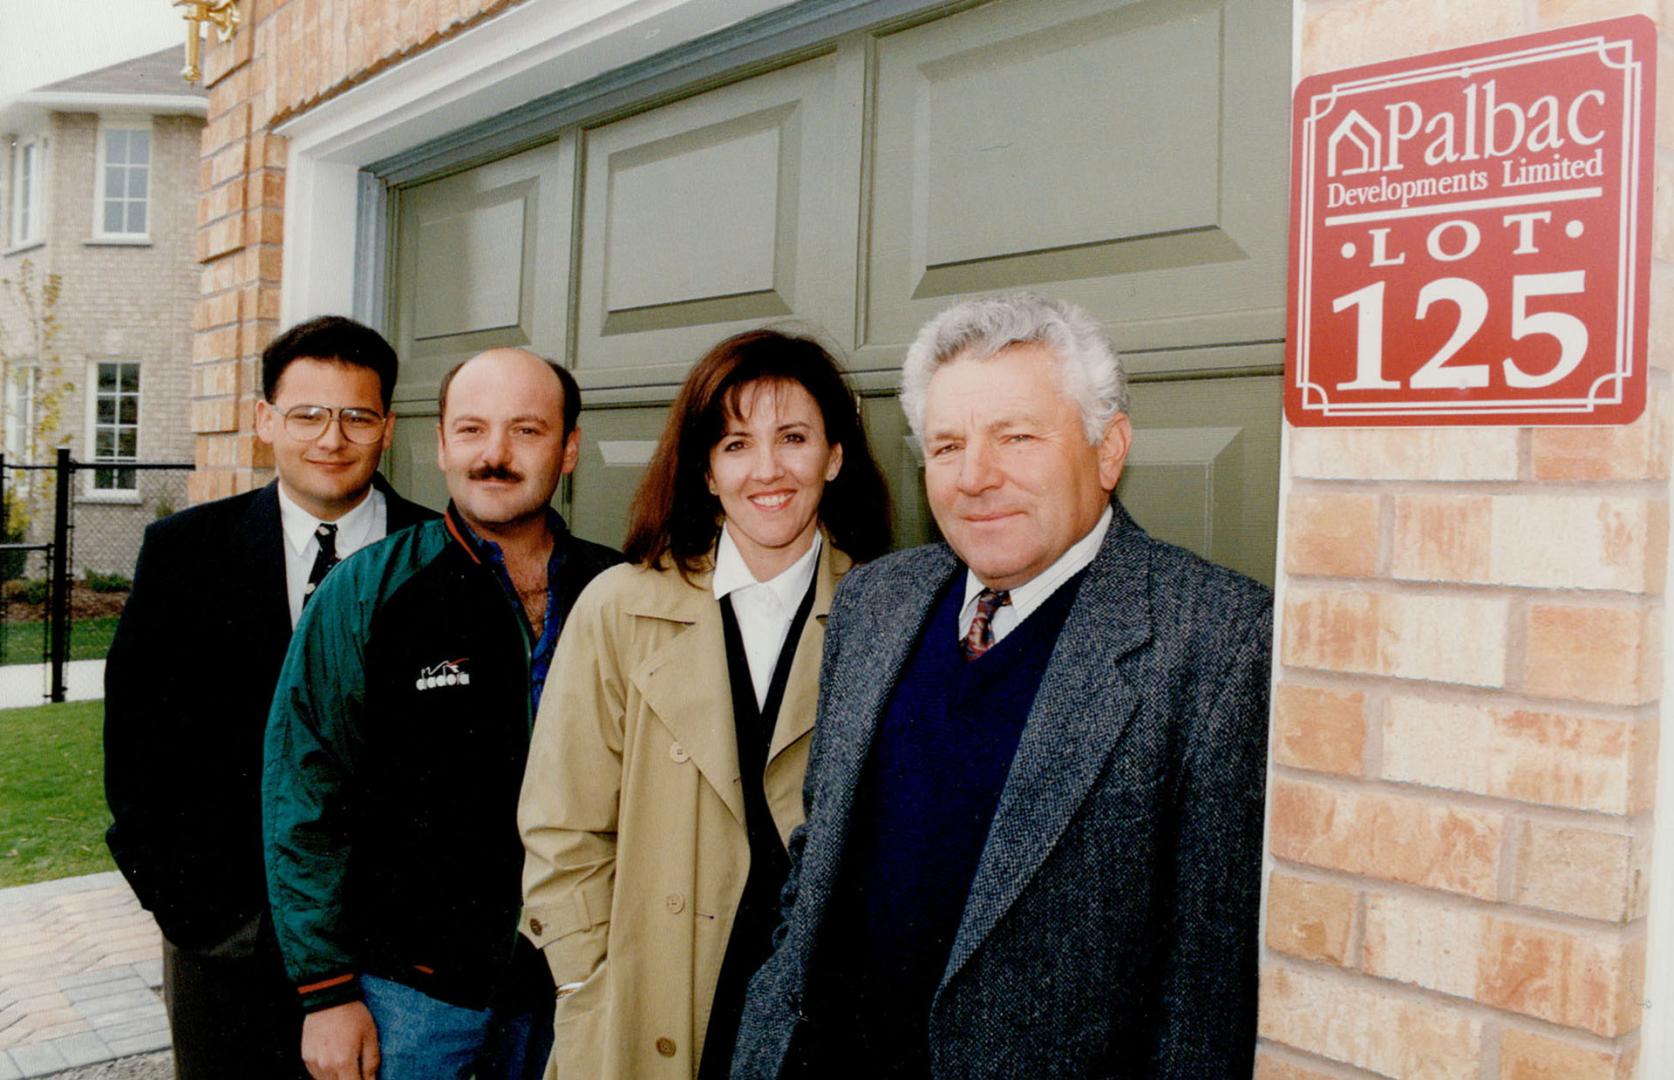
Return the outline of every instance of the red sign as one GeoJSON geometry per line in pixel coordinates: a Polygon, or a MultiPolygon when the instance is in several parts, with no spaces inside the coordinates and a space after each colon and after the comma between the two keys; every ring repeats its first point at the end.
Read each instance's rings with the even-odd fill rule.
{"type": "Polygon", "coordinates": [[[1294,98],[1291,259],[1286,390],[1286,416],[1296,425],[1623,424],[1644,408],[1652,211],[1655,26],[1649,18],[1636,16],[1307,78],[1294,98]]]}

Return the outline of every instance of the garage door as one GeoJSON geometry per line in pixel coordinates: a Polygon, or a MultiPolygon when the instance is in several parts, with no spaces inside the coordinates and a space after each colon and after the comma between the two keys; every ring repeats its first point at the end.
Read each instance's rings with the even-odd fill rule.
{"type": "Polygon", "coordinates": [[[1273,575],[1281,388],[1290,9],[1286,0],[998,0],[934,18],[878,25],[722,83],[557,128],[546,143],[496,162],[396,189],[389,319],[403,360],[400,439],[390,467],[399,488],[435,504],[446,497],[432,463],[435,385],[449,365],[489,345],[522,344],[569,365],[584,388],[583,459],[563,504],[578,534],[619,543],[629,499],[683,372],[710,344],[739,329],[770,324],[815,333],[849,359],[874,447],[894,487],[898,544],[932,536],[917,459],[894,399],[901,356],[921,322],[962,297],[1024,286],[1080,303],[1105,322],[1133,378],[1134,450],[1120,495],[1138,520],[1156,534],[1268,581],[1273,575]]]}

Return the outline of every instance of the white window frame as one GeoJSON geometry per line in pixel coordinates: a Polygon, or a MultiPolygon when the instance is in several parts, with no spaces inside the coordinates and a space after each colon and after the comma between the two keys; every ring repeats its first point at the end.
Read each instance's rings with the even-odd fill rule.
{"type": "Polygon", "coordinates": [[[16,250],[42,242],[43,222],[46,211],[46,159],[47,139],[38,135],[17,137],[12,146],[9,164],[9,222],[10,250],[16,250]],[[23,165],[25,155],[33,152],[27,189],[28,199],[24,200],[23,165]]]}
{"type": "MultiPolygon", "coordinates": [[[[35,464],[31,443],[37,403],[38,368],[34,360],[14,361],[7,365],[5,381],[0,387],[0,408],[5,410],[3,449],[8,466],[35,464]],[[14,415],[13,388],[19,385],[23,387],[18,405],[20,415],[14,415]]],[[[6,478],[8,488],[22,495],[30,491],[33,474],[28,471],[13,471],[6,478]]]]}
{"type": "MultiPolygon", "coordinates": [[[[133,427],[135,434],[134,461],[143,460],[142,444],[145,392],[145,364],[137,357],[113,356],[89,360],[87,369],[86,418],[86,459],[90,462],[100,460],[97,453],[99,382],[99,369],[102,364],[131,364],[140,369],[140,382],[137,394],[136,417],[133,427]]],[[[99,467],[86,469],[82,497],[89,501],[124,503],[138,503],[141,499],[136,476],[134,488],[101,488],[97,486],[99,467]]],[[[123,427],[118,414],[117,431],[123,427]]]]}
{"type": "Polygon", "coordinates": [[[151,243],[150,228],[153,219],[150,210],[152,202],[156,143],[150,116],[129,116],[101,117],[97,132],[93,207],[92,238],[99,242],[146,244],[151,243]],[[116,131],[145,131],[148,136],[147,180],[145,202],[145,230],[140,232],[108,231],[104,228],[105,217],[108,135],[116,131]]]}

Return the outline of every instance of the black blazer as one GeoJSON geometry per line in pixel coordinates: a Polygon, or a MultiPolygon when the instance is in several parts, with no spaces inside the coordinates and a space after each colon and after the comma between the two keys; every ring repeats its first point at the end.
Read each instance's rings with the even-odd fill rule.
{"type": "MultiPolygon", "coordinates": [[[[1023,731],[929,1016],[929,1056],[933,1078],[1112,1077],[1182,1080],[1250,1077],[1256,1034],[1257,941],[1272,600],[1268,589],[1146,535],[1117,504],[1110,531],[1084,577],[1023,731]]],[[[850,573],[837,593],[828,622],[819,705],[805,787],[808,820],[791,838],[792,873],[783,898],[793,906],[777,950],[751,983],[732,1068],[734,1079],[830,1075],[829,1062],[805,1059],[798,1049],[841,1043],[842,1033],[823,1029],[817,995],[806,995],[827,923],[856,795],[880,716],[943,587],[965,571],[945,544],[890,555],[850,573]]]]}
{"type": "MultiPolygon", "coordinates": [[[[107,658],[105,678],[105,785],[114,821],[106,840],[119,867],[168,940],[190,948],[220,941],[266,908],[261,831],[260,783],[266,718],[291,635],[276,481],[261,489],[186,509],[147,527],[130,595],[107,658]]],[[[437,515],[395,494],[379,475],[373,482],[385,494],[389,534],[437,515]]]]}

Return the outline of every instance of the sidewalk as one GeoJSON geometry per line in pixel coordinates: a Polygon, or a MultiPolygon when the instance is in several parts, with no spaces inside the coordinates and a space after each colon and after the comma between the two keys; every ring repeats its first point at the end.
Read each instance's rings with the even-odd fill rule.
{"type": "Polygon", "coordinates": [[[0,890],[0,1080],[45,1076],[71,1068],[168,1048],[167,1018],[157,989],[161,983],[160,934],[119,874],[115,871],[0,890]]]}
{"type": "MultiPolygon", "coordinates": [[[[47,704],[48,677],[49,666],[42,664],[16,664],[0,666],[0,708],[35,706],[47,704]]],[[[104,659],[72,661],[66,665],[66,701],[79,701],[103,698],[104,659]]]]}

